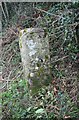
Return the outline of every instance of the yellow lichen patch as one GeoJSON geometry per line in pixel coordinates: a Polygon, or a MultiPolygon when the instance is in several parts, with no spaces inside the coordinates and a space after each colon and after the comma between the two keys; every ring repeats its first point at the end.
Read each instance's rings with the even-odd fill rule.
{"type": "Polygon", "coordinates": [[[19,43],[19,47],[22,48],[22,40],[20,38],[19,43]]]}
{"type": "Polygon", "coordinates": [[[25,27],[24,32],[27,33],[27,29],[25,27]]]}
{"type": "Polygon", "coordinates": [[[22,32],[20,30],[19,36],[21,37],[22,36],[22,32]]]}

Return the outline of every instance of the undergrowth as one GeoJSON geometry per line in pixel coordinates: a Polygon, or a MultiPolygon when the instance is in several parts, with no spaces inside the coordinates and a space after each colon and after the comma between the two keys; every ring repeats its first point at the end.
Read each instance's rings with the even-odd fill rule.
{"type": "Polygon", "coordinates": [[[2,105],[3,119],[5,120],[13,119],[17,120],[18,119],[33,120],[51,120],[58,119],[73,118],[75,119],[79,117],[79,110],[78,110],[76,105],[74,105],[74,104],[71,100],[67,93],[68,92],[64,92],[64,93],[58,91],[58,92],[55,96],[54,93],[54,89],[52,85],[50,85],[47,87],[42,87],[38,93],[33,94],[32,95],[30,90],[28,91],[26,87],[26,81],[24,80],[19,80],[12,82],[12,84],[10,85],[8,90],[3,92],[2,95],[2,105]]]}

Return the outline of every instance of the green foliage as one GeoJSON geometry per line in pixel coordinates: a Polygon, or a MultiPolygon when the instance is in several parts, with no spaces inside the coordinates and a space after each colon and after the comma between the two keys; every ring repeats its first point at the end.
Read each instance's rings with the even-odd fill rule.
{"type": "Polygon", "coordinates": [[[36,94],[32,96],[31,95],[29,91],[27,90],[26,85],[26,81],[24,80],[20,80],[18,81],[12,82],[11,87],[10,85],[9,90],[2,93],[2,101],[3,119],[5,120],[6,118],[9,119],[25,119],[26,117],[26,120],[28,119],[32,119],[39,120],[39,118],[42,119],[49,120],[53,120],[55,117],[59,119],[64,118],[66,116],[70,116],[71,118],[76,117],[74,118],[78,117],[78,113],[79,111],[75,105],[74,107],[74,103],[72,103],[67,93],[63,93],[59,92],[57,97],[54,96],[53,86],[45,87],[41,88],[39,92],[36,94]]]}
{"type": "Polygon", "coordinates": [[[2,99],[3,111],[6,111],[2,113],[5,114],[4,116],[7,117],[6,115],[7,115],[10,114],[12,118],[18,118],[24,115],[25,111],[26,113],[25,109],[22,108],[26,108],[23,106],[26,104],[22,103],[22,100],[26,100],[27,102],[27,97],[28,95],[26,81],[24,80],[20,80],[18,81],[14,81],[9,88],[9,90],[5,92],[3,92],[2,97],[3,101],[2,99]]]}

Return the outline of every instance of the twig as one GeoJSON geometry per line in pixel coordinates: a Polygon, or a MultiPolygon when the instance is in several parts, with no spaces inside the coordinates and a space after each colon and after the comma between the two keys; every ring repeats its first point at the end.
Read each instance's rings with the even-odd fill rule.
{"type": "Polygon", "coordinates": [[[58,15],[56,15],[52,13],[50,13],[42,9],[40,9],[36,7],[34,8],[37,10],[45,13],[56,17],[61,17],[58,15]]]}
{"type": "Polygon", "coordinates": [[[0,4],[1,8],[2,11],[6,22],[7,22],[7,18],[3,8],[2,3],[0,4]]]}
{"type": "Polygon", "coordinates": [[[64,25],[62,27],[62,25],[55,28],[53,29],[59,29],[65,27],[71,27],[75,26],[76,27],[79,23],[79,22],[75,22],[75,23],[64,25]]]}
{"type": "Polygon", "coordinates": [[[13,32],[17,37],[18,35],[13,29],[9,28],[8,29],[13,32]]]}
{"type": "Polygon", "coordinates": [[[9,15],[6,3],[4,1],[5,9],[6,13],[8,18],[9,18],[9,15]]]}
{"type": "Polygon", "coordinates": [[[11,70],[8,76],[7,83],[7,90],[8,88],[8,84],[10,80],[11,79],[9,79],[12,72],[11,70]]]}
{"type": "Polygon", "coordinates": [[[57,63],[55,62],[61,61],[69,56],[68,54],[67,56],[65,56],[54,61],[51,63],[57,63]]]}
{"type": "Polygon", "coordinates": [[[14,55],[15,54],[11,55],[11,56],[8,61],[9,64],[11,60],[14,55]]]}
{"type": "MultiPolygon", "coordinates": [[[[1,79],[0,80],[2,82],[7,82],[7,80],[1,79]]],[[[12,80],[9,80],[10,83],[12,80]]]]}
{"type": "Polygon", "coordinates": [[[0,87],[0,91],[2,91],[6,85],[7,83],[3,86],[2,87],[1,89],[0,87]]]}

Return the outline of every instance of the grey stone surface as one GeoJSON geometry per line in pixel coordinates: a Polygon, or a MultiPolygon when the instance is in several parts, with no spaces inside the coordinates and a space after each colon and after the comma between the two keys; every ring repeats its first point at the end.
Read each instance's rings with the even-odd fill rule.
{"type": "Polygon", "coordinates": [[[35,84],[34,80],[35,81],[37,82],[39,80],[38,84],[42,82],[43,82],[44,79],[47,79],[47,77],[50,73],[49,67],[50,61],[49,49],[49,45],[48,36],[45,36],[44,38],[44,30],[40,28],[28,28],[24,30],[21,30],[20,34],[20,38],[19,43],[21,54],[23,66],[25,75],[25,79],[29,81],[30,85],[32,81],[35,84]]]}

